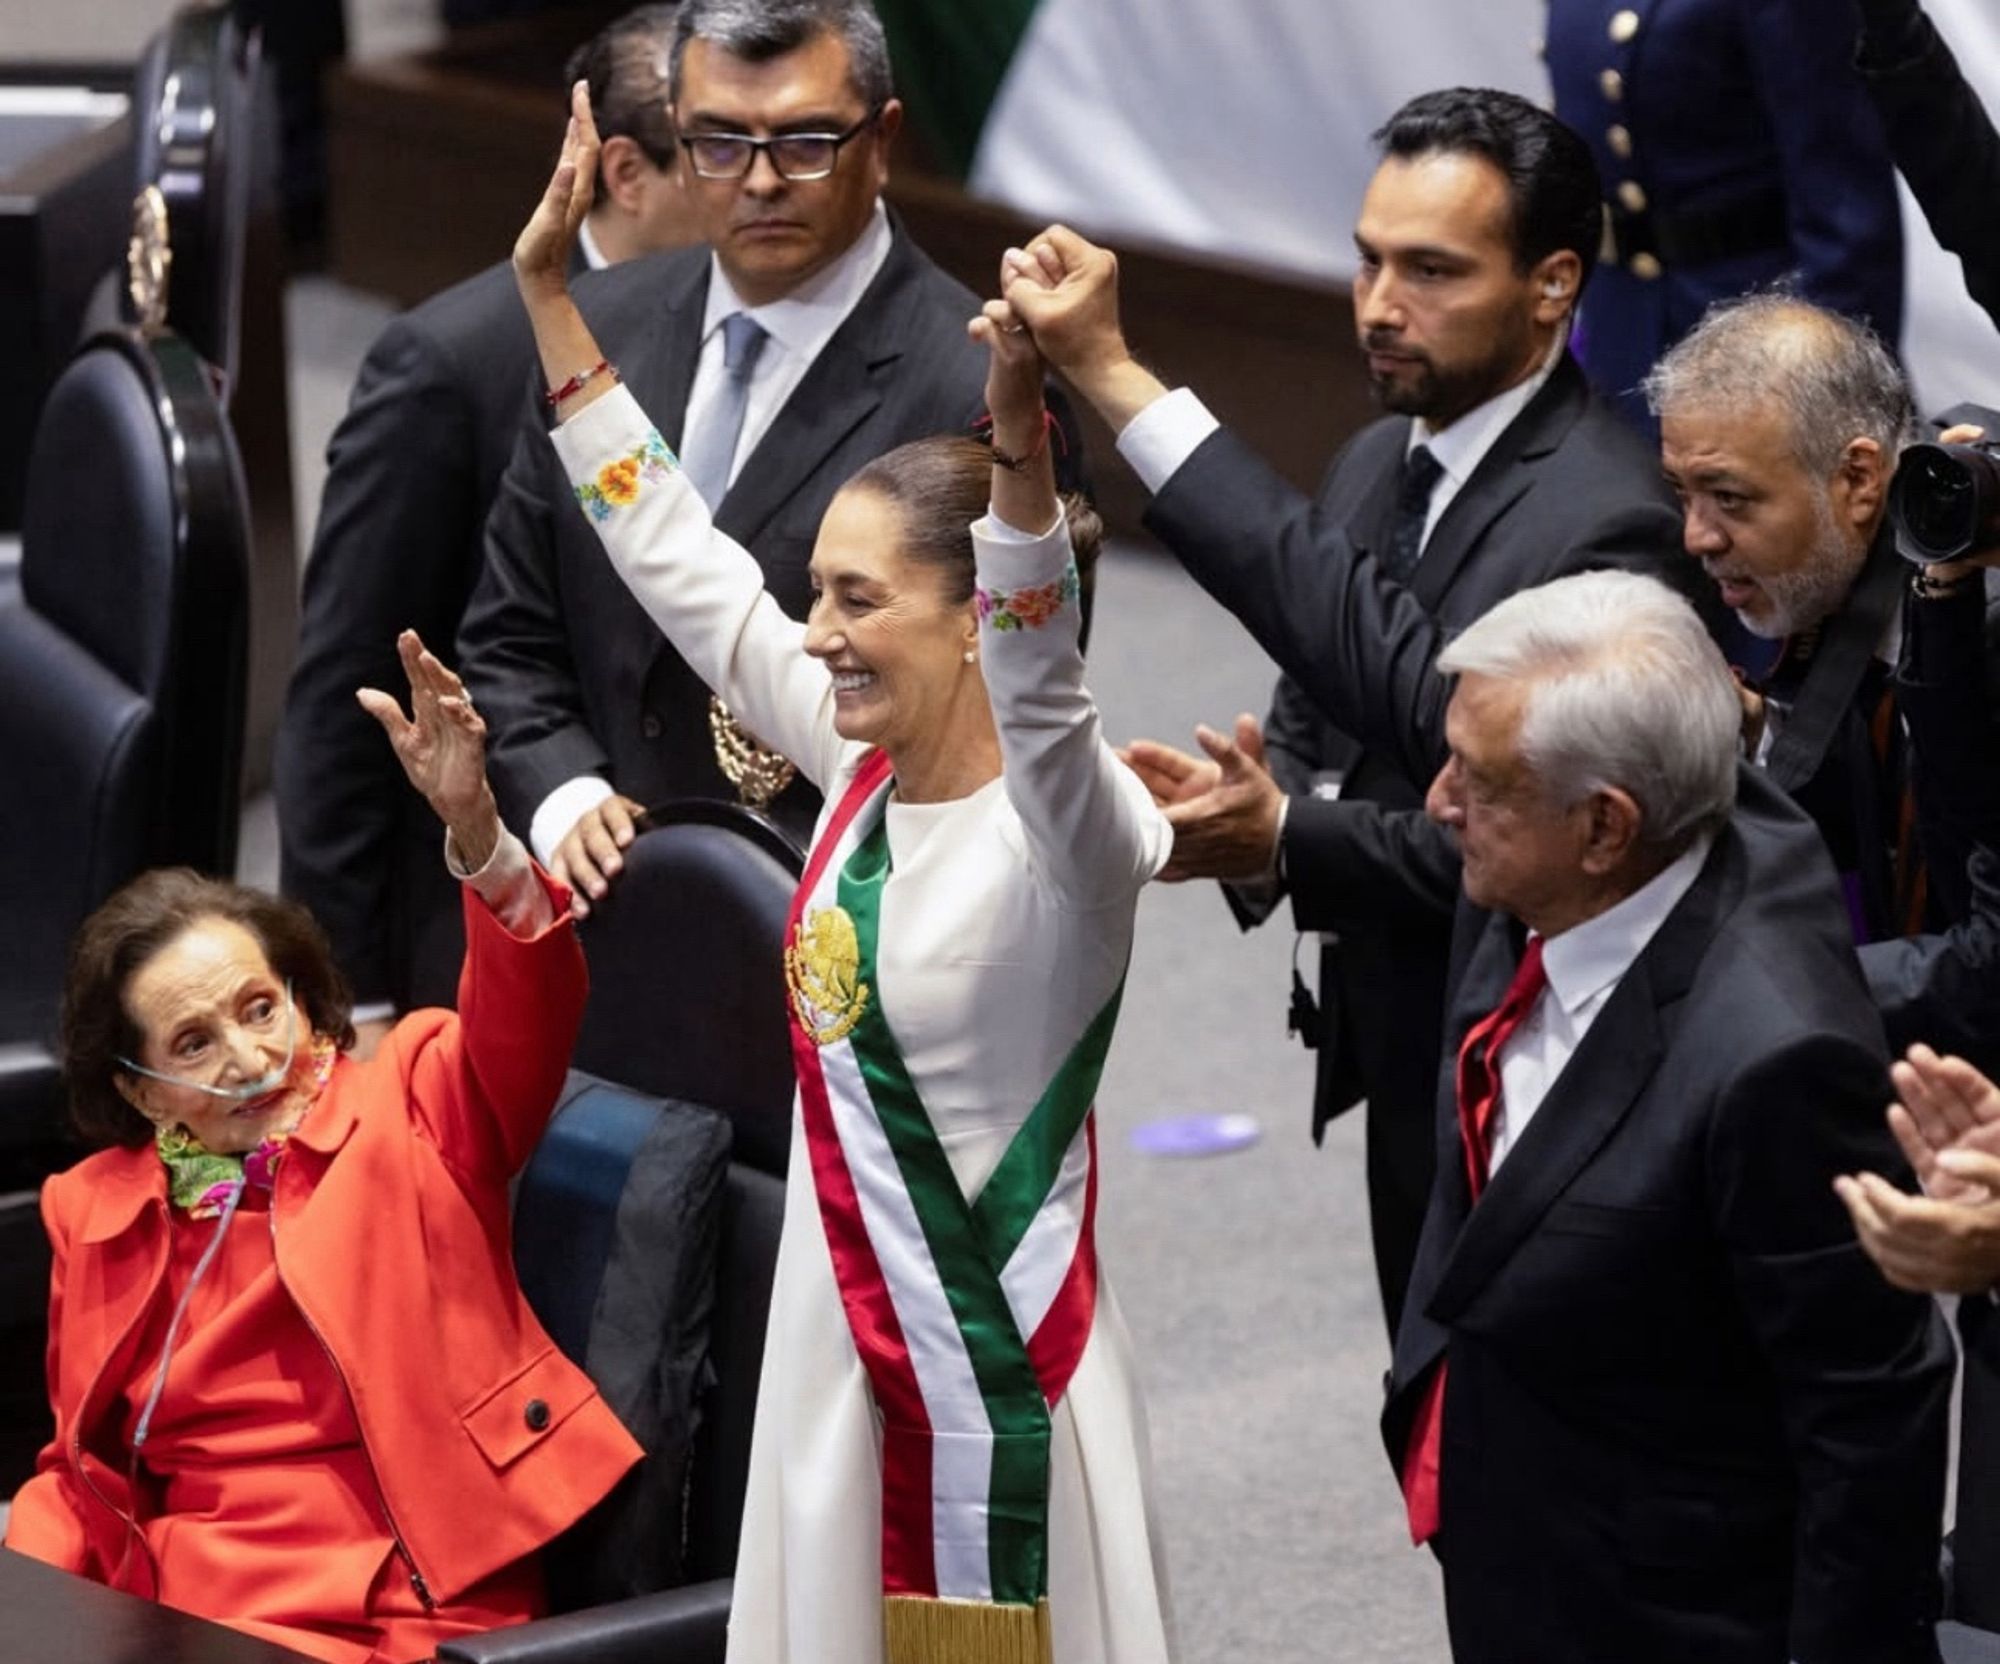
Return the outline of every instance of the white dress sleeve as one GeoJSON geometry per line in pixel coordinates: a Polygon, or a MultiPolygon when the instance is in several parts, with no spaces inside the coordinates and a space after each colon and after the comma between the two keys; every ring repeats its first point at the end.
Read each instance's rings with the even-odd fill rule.
{"type": "Polygon", "coordinates": [[[817,786],[824,788],[839,765],[840,742],[834,730],[831,679],[803,650],[804,626],[787,616],[765,590],[761,570],[751,555],[713,525],[707,506],[628,389],[619,386],[552,431],[551,437],[578,501],[619,575],[671,644],[748,730],[792,761],[817,786]]]}
{"type": "Polygon", "coordinates": [[[1031,538],[989,514],[973,525],[982,667],[1003,755],[1005,790],[1023,829],[1031,863],[1062,905],[1081,909],[1123,902],[1161,869],[1171,853],[1172,831],[1142,783],[1103,739],[1098,711],[1082,679],[1080,585],[1063,516],[1044,534],[1031,538]]]}

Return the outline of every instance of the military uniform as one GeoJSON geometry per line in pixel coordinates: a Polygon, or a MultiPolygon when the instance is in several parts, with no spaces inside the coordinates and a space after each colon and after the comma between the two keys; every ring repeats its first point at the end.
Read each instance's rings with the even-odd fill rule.
{"type": "Polygon", "coordinates": [[[1902,321],[1903,244],[1893,170],[1878,118],[1852,63],[1856,25],[1845,0],[1550,0],[1545,48],[1557,115],[1589,142],[1605,185],[1608,226],[1603,259],[1582,300],[1579,352],[1595,386],[1650,433],[1638,383],[1659,356],[1691,329],[1712,302],[1793,278],[1804,297],[1867,321],[1894,348],[1902,321]]]}

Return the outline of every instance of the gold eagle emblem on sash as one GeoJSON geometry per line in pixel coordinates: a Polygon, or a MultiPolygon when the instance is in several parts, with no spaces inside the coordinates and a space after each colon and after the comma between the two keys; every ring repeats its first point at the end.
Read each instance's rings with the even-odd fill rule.
{"type": "Polygon", "coordinates": [[[861,1019],[871,994],[867,985],[859,980],[860,953],[856,928],[850,915],[841,906],[810,910],[801,918],[784,956],[787,982],[792,1003],[802,1028],[817,1046],[828,1046],[846,1038],[861,1019]]]}

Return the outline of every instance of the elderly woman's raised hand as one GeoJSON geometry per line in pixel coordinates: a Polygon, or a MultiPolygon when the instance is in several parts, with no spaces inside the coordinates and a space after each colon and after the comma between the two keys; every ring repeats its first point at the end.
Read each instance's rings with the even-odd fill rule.
{"type": "Polygon", "coordinates": [[[486,729],[459,677],[427,650],[414,630],[404,630],[396,645],[409,683],[411,712],[407,719],[395,698],[379,689],[358,689],[357,700],[383,727],[412,785],[423,795],[449,830],[460,859],[473,872],[484,866],[499,838],[500,822],[483,761],[486,729]]]}
{"type": "Polygon", "coordinates": [[[546,189],[513,246],[512,261],[518,285],[531,307],[537,298],[566,292],[570,260],[580,227],[591,206],[600,145],[591,110],[587,82],[579,80],[572,90],[572,112],[559,158],[546,189]]]}

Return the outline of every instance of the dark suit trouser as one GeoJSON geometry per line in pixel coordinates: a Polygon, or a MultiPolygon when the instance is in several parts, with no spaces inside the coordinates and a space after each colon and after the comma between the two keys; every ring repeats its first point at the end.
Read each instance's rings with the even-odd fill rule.
{"type": "Polygon", "coordinates": [[[1960,1303],[1959,1325],[1964,1357],[1955,1530],[1953,1537],[1953,1617],[1975,1628],[2000,1631],[2000,1314],[1987,1296],[1966,1296],[1960,1303]]]}

